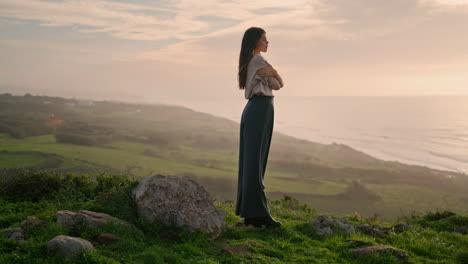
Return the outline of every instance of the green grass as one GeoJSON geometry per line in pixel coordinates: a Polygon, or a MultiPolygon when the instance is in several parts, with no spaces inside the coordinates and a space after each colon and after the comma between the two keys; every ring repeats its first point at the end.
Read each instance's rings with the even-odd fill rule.
{"type": "MultiPolygon", "coordinates": [[[[43,136],[27,137],[21,140],[6,137],[0,138],[0,150],[19,151],[37,151],[57,154],[66,158],[62,168],[70,168],[83,163],[79,160],[85,160],[93,164],[97,167],[110,168],[121,171],[131,170],[132,173],[138,176],[147,176],[155,174],[190,175],[195,175],[203,177],[214,177],[235,180],[237,177],[238,153],[215,151],[202,151],[183,146],[166,149],[139,143],[119,141],[110,143],[99,147],[56,143],[52,134],[43,136]],[[151,149],[158,157],[149,156],[144,154],[145,149],[151,149]]],[[[333,195],[345,189],[346,185],[324,180],[321,185],[278,179],[292,177],[289,173],[271,170],[265,180],[268,190],[272,192],[279,191],[333,195]]],[[[18,163],[14,163],[10,165],[14,167],[18,163]]]]}
{"type": "Polygon", "coordinates": [[[0,167],[3,168],[27,167],[29,167],[37,165],[47,160],[47,157],[42,156],[37,154],[21,153],[0,152],[0,167]]]}
{"type": "Polygon", "coordinates": [[[457,196],[442,190],[436,190],[428,188],[408,185],[396,184],[379,185],[373,184],[368,184],[368,187],[380,194],[382,198],[382,202],[377,202],[375,206],[388,209],[394,208],[394,213],[397,213],[396,209],[401,210],[406,214],[409,214],[413,211],[427,212],[437,210],[449,210],[456,211],[460,208],[466,208],[466,201],[464,201],[462,197],[457,196]],[[399,205],[396,208],[395,205],[399,205]]]}
{"type": "MultiPolygon", "coordinates": [[[[359,257],[351,254],[348,249],[359,246],[354,242],[346,242],[345,240],[358,240],[360,245],[390,245],[403,250],[409,255],[409,263],[466,263],[464,258],[467,254],[468,237],[450,232],[456,227],[468,227],[468,216],[445,213],[437,213],[409,216],[405,219],[413,229],[400,233],[393,233],[383,238],[376,238],[357,232],[351,235],[338,234],[328,237],[319,237],[310,226],[310,221],[323,213],[294,199],[269,200],[270,213],[284,224],[281,229],[258,229],[250,227],[237,227],[236,223],[241,219],[234,214],[235,204],[228,202],[215,202],[216,206],[227,214],[225,219],[227,226],[218,239],[214,239],[201,232],[190,232],[186,230],[156,223],[146,223],[135,214],[129,193],[134,182],[118,175],[107,175],[79,177],[69,173],[68,178],[43,172],[41,173],[26,173],[20,185],[30,184],[42,189],[43,184],[54,182],[64,182],[46,197],[33,202],[33,196],[21,195],[22,191],[12,187],[0,195],[0,229],[18,226],[28,215],[34,215],[48,222],[48,227],[34,227],[26,232],[27,242],[22,244],[11,242],[0,236],[0,260],[4,263],[148,263],[307,263],[383,263],[403,263],[394,256],[383,254],[367,257],[359,257]],[[97,251],[93,253],[86,253],[74,259],[68,260],[46,255],[45,248],[47,241],[60,234],[80,237],[92,241],[101,233],[111,233],[121,237],[120,241],[111,245],[94,244],[97,251]],[[143,233],[115,224],[109,224],[96,230],[83,227],[69,229],[58,226],[55,222],[55,211],[64,209],[73,211],[84,209],[107,213],[134,223],[143,233]],[[250,255],[234,256],[222,252],[222,248],[229,245],[247,245],[252,251],[250,255]],[[27,181],[28,177],[44,177],[48,180],[41,183],[27,181]]],[[[335,215],[332,217],[347,216],[353,225],[375,222],[375,219],[363,219],[347,215],[335,215]]],[[[389,223],[380,223],[385,226],[393,226],[395,222],[389,223]]],[[[0,187],[4,187],[5,181],[0,187]]]]}
{"type": "MultiPolygon", "coordinates": [[[[20,167],[42,161],[16,152],[21,151],[35,151],[48,154],[56,154],[61,156],[65,159],[60,168],[73,170],[82,168],[94,171],[105,171],[116,173],[128,174],[142,177],[158,174],[185,175],[215,179],[208,183],[207,189],[220,200],[233,200],[234,196],[237,177],[237,153],[223,150],[202,151],[185,145],[165,147],[134,142],[122,141],[117,141],[101,146],[86,146],[56,143],[54,135],[47,135],[27,137],[23,139],[15,139],[5,134],[0,134],[0,150],[10,151],[6,158],[0,160],[3,168],[20,167]],[[230,186],[222,186],[215,182],[222,179],[230,182],[230,186]],[[152,155],[144,154],[147,149],[151,150],[152,155]]],[[[352,178],[346,179],[338,179],[331,177],[309,174],[284,167],[279,169],[272,168],[267,171],[264,181],[267,191],[271,193],[280,192],[292,195],[296,194],[309,204],[323,211],[334,213],[351,213],[357,211],[364,215],[370,216],[376,213],[388,220],[394,220],[404,214],[442,209],[451,210],[462,213],[468,212],[462,196],[442,190],[406,184],[362,184],[380,196],[383,200],[375,202],[344,200],[338,200],[333,197],[345,191],[352,178]],[[309,195],[315,195],[315,198],[305,198],[309,195]]]]}
{"type": "Polygon", "coordinates": [[[0,139],[1,150],[16,151],[38,151],[46,153],[52,153],[60,155],[68,159],[74,160],[85,159],[99,166],[106,167],[110,167],[115,169],[124,171],[129,167],[135,167],[139,169],[134,173],[140,176],[145,176],[156,173],[167,174],[176,174],[194,171],[201,175],[212,176],[220,176],[227,175],[225,170],[207,168],[187,163],[181,162],[171,159],[152,157],[145,155],[141,152],[137,153],[131,150],[130,151],[103,147],[85,146],[70,144],[63,144],[55,143],[55,139],[49,134],[44,136],[29,137],[20,140],[16,139],[0,139]]]}

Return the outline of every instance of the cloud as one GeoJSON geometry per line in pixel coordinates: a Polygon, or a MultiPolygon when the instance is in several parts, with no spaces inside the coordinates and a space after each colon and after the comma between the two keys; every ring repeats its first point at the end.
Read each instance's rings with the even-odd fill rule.
{"type": "MultiPolygon", "coordinates": [[[[66,62],[93,60],[96,64],[122,65],[119,74],[109,72],[107,76],[119,75],[118,84],[124,86],[125,80],[137,79],[144,80],[153,87],[180,86],[177,82],[163,82],[171,71],[181,74],[177,81],[184,80],[187,87],[194,86],[210,95],[218,84],[210,82],[213,71],[223,75],[217,79],[220,83],[229,79],[234,84],[241,39],[245,30],[254,25],[265,29],[270,42],[269,51],[265,56],[280,72],[291,89],[284,92],[295,94],[314,94],[309,88],[310,84],[323,93],[340,93],[353,83],[354,87],[345,90],[350,94],[357,92],[364,94],[387,81],[397,83],[403,87],[406,79],[416,83],[418,76],[437,75],[438,85],[451,78],[459,78],[468,66],[468,36],[465,29],[468,24],[468,1],[434,0],[300,0],[293,1],[275,0],[248,1],[244,0],[223,1],[217,0],[194,1],[190,0],[125,2],[81,0],[47,1],[43,0],[1,0],[0,5],[0,26],[8,27],[10,22],[32,21],[43,27],[68,27],[79,34],[74,34],[73,39],[83,40],[80,34],[88,35],[86,47],[81,47],[82,43],[54,42],[46,38],[30,43],[4,39],[0,44],[10,47],[17,46],[27,49],[47,49],[49,53],[56,51],[69,55],[66,62]],[[102,39],[100,44],[91,45],[92,39],[100,34],[115,37],[102,39]],[[125,78],[127,69],[135,70],[135,77],[125,78]],[[147,70],[140,74],[138,65],[146,65],[147,70]],[[157,85],[150,82],[157,77],[162,83],[157,85]]],[[[396,92],[391,84],[387,84],[388,93],[396,92]]],[[[423,86],[424,80],[433,80],[427,77],[417,84],[423,86]]]]}
{"type": "Polygon", "coordinates": [[[42,26],[48,27],[69,26],[81,33],[101,33],[108,34],[118,39],[145,40],[159,41],[171,39],[178,39],[177,43],[152,50],[120,55],[118,59],[135,60],[142,60],[177,61],[181,63],[212,63],[218,65],[214,60],[204,60],[210,53],[221,52],[225,54],[219,47],[225,47],[226,40],[219,40],[218,36],[225,36],[229,41],[237,44],[244,31],[251,26],[260,26],[283,35],[283,37],[300,41],[300,35],[305,34],[325,38],[349,38],[349,33],[337,31],[327,24],[340,23],[340,19],[327,21],[325,24],[314,16],[316,6],[321,3],[317,0],[274,1],[268,0],[262,0],[253,2],[245,0],[227,1],[207,0],[198,2],[189,0],[182,0],[167,2],[160,6],[137,4],[133,4],[96,0],[69,0],[61,1],[27,0],[4,0],[0,5],[1,15],[19,20],[29,20],[36,21],[42,26]],[[213,43],[217,46],[204,46],[213,43]]]}
{"type": "Polygon", "coordinates": [[[154,40],[176,38],[183,40],[189,40],[206,34],[210,34],[219,29],[234,26],[242,21],[256,20],[255,17],[263,17],[267,19],[273,15],[279,16],[297,12],[296,6],[306,7],[308,1],[297,0],[285,3],[284,1],[260,1],[252,2],[244,0],[230,1],[219,1],[211,0],[199,1],[181,0],[168,2],[162,7],[152,5],[134,4],[96,0],[69,0],[61,1],[27,0],[3,0],[0,4],[0,8],[3,17],[8,17],[18,19],[38,21],[41,26],[63,26],[84,25],[92,28],[77,30],[84,33],[105,32],[117,38],[140,40],[154,40]],[[265,6],[271,6],[267,9],[261,9],[265,6]]]}
{"type": "Polygon", "coordinates": [[[105,32],[117,38],[141,40],[154,40],[172,38],[186,38],[190,32],[203,31],[210,27],[204,22],[178,17],[177,10],[150,6],[103,1],[82,0],[78,1],[72,0],[67,0],[58,2],[54,2],[35,0],[4,0],[0,5],[2,16],[26,20],[35,20],[43,26],[72,26],[77,24],[92,27],[92,29],[80,29],[79,32],[105,32]],[[148,14],[148,11],[153,11],[153,14],[148,14]]]}
{"type": "Polygon", "coordinates": [[[459,6],[468,5],[468,0],[421,0],[421,2],[426,3],[442,5],[444,5],[459,6]]]}
{"type": "MultiPolygon", "coordinates": [[[[228,26],[202,34],[162,48],[128,55],[128,60],[145,60],[176,61],[180,63],[204,66],[227,66],[236,64],[243,32],[252,25],[264,27],[270,40],[270,53],[266,55],[286,68],[293,69],[307,68],[312,69],[327,67],[366,65],[371,68],[377,67],[384,70],[390,67],[396,69],[402,65],[413,65],[412,69],[428,64],[453,65],[466,63],[462,58],[468,54],[468,38],[462,25],[468,25],[468,8],[455,7],[446,2],[431,0],[353,0],[328,0],[326,1],[304,1],[293,5],[284,2],[265,5],[261,2],[255,2],[253,6],[218,3],[217,1],[207,1],[203,7],[223,18],[237,20],[228,26]],[[227,8],[233,12],[224,13],[227,8]],[[259,12],[263,4],[264,12],[259,12]]],[[[182,10],[180,15],[186,17],[196,17],[185,12],[195,14],[204,13],[201,7],[196,7],[191,1],[181,1],[176,8],[182,10]]]]}

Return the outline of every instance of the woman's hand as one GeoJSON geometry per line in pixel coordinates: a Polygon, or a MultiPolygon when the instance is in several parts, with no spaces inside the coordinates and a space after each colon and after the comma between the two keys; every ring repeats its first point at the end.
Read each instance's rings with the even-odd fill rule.
{"type": "Polygon", "coordinates": [[[277,71],[271,66],[266,66],[268,67],[261,68],[261,69],[257,71],[257,75],[259,75],[261,77],[266,77],[266,76],[270,77],[274,77],[278,75],[277,71]]]}

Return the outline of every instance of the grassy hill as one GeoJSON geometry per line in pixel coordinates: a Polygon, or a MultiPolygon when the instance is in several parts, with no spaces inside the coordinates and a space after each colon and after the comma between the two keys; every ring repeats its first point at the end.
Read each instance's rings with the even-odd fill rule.
{"type": "MultiPolygon", "coordinates": [[[[230,263],[329,263],[382,264],[405,263],[396,256],[386,253],[369,256],[354,256],[349,249],[365,245],[390,245],[406,252],[409,257],[407,263],[445,264],[452,263],[464,264],[468,258],[467,243],[468,217],[444,211],[411,216],[400,220],[408,223],[412,229],[400,232],[393,232],[382,237],[369,235],[359,232],[349,235],[339,233],[325,237],[319,236],[313,229],[310,224],[321,212],[294,199],[269,200],[272,215],[284,223],[281,229],[259,229],[238,226],[239,217],[234,215],[234,203],[218,201],[214,204],[227,214],[226,221],[227,227],[216,240],[200,232],[192,232],[171,226],[147,223],[138,217],[130,197],[130,192],[137,180],[121,175],[99,174],[84,174],[76,175],[69,172],[63,174],[54,170],[16,170],[15,178],[4,175],[0,180],[0,229],[18,226],[27,216],[34,215],[47,222],[47,226],[38,226],[27,229],[25,235],[26,243],[17,243],[7,240],[0,234],[0,262],[11,264],[35,263],[40,264],[68,263],[113,264],[203,263],[207,264],[230,263]],[[119,225],[111,224],[95,229],[82,226],[71,228],[62,227],[56,224],[56,211],[61,210],[77,211],[83,209],[106,213],[133,223],[142,232],[119,225]],[[86,253],[74,259],[66,260],[60,257],[47,256],[45,246],[48,241],[58,235],[66,235],[83,238],[93,242],[96,252],[86,253]],[[96,238],[102,233],[112,233],[121,239],[117,242],[109,245],[97,242],[96,238]],[[247,250],[246,254],[228,254],[224,249],[228,246],[244,246],[247,250]],[[465,235],[453,233],[455,229],[463,231],[465,235]]],[[[358,215],[341,215],[349,218],[351,224],[356,226],[364,223],[389,227],[396,223],[382,222],[377,218],[365,218],[358,215]]]]}
{"type": "MultiPolygon", "coordinates": [[[[186,175],[197,179],[220,201],[234,201],[237,183],[239,124],[226,119],[190,110],[182,107],[162,105],[136,104],[106,101],[89,101],[43,96],[1,94],[0,99],[0,167],[4,176],[13,173],[15,167],[53,168],[76,173],[97,172],[119,173],[127,176],[143,177],[157,174],[186,175]]],[[[357,211],[365,216],[379,215],[382,219],[393,220],[403,215],[434,210],[449,210],[459,213],[467,213],[468,191],[468,175],[379,160],[341,144],[326,145],[299,139],[274,132],[265,183],[269,198],[278,200],[286,194],[296,198],[323,212],[336,213],[353,213],[357,211]]]]}

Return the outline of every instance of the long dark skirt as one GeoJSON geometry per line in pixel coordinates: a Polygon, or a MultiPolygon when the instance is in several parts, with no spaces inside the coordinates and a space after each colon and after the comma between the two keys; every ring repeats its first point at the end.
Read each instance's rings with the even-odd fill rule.
{"type": "Polygon", "coordinates": [[[237,201],[236,208],[236,215],[246,218],[259,217],[270,215],[265,193],[263,181],[267,164],[268,157],[273,130],[274,116],[273,97],[267,96],[255,96],[250,98],[243,111],[240,126],[240,142],[237,201]]]}

